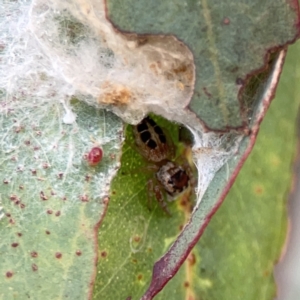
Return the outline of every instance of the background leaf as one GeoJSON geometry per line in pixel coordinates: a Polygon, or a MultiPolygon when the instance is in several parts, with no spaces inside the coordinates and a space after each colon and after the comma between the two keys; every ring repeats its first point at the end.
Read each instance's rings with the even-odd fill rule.
{"type": "Polygon", "coordinates": [[[196,80],[193,94],[189,107],[209,129],[226,130],[230,127],[243,127],[248,123],[247,112],[251,106],[248,99],[241,99],[239,94],[246,84],[246,79],[252,73],[262,69],[266,61],[266,54],[268,50],[282,46],[295,39],[298,29],[297,25],[299,21],[297,2],[267,1],[239,1],[225,0],[221,3],[217,1],[165,1],[129,0],[121,2],[117,0],[107,0],[108,17],[120,31],[132,32],[142,35],[173,35],[183,42],[193,52],[196,69],[196,80]]]}
{"type": "MultiPolygon", "coordinates": [[[[255,147],[227,198],[206,229],[201,239],[177,274],[155,298],[160,299],[272,299],[275,293],[275,287],[272,273],[274,264],[278,257],[285,237],[286,223],[285,198],[291,176],[290,165],[295,145],[294,130],[294,123],[299,102],[294,96],[292,91],[297,84],[297,79],[293,77],[299,47],[299,43],[290,49],[276,96],[264,121],[255,147]],[[289,105],[285,105],[288,97],[289,105]]],[[[153,261],[158,259],[165,249],[176,238],[179,223],[184,221],[184,214],[179,212],[180,201],[172,206],[172,218],[166,217],[159,207],[155,210],[148,212],[145,200],[145,179],[138,173],[136,186],[126,182],[130,177],[125,170],[129,167],[135,169],[138,158],[131,147],[125,146],[121,169],[113,183],[113,194],[107,214],[99,233],[99,258],[98,273],[94,293],[94,299],[126,298],[139,299],[151,276],[150,272],[153,261]],[[130,243],[130,237],[134,237],[136,232],[140,239],[136,246],[141,245],[140,251],[135,252],[130,243]],[[124,191],[123,187],[127,185],[131,188],[124,191]],[[111,233],[115,237],[112,244],[111,233]]]]}

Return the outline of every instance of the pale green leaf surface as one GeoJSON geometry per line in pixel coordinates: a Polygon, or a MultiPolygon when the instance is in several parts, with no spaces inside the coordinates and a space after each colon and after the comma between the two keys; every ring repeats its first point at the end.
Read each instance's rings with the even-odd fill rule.
{"type": "Polygon", "coordinates": [[[94,273],[95,251],[95,228],[105,210],[105,204],[102,199],[118,161],[121,138],[122,123],[114,115],[79,102],[73,101],[72,108],[77,115],[77,121],[71,125],[63,124],[61,120],[65,112],[61,104],[49,101],[40,106],[21,108],[24,102],[16,102],[16,108],[1,115],[1,143],[0,166],[1,185],[0,200],[1,209],[0,230],[0,299],[83,299],[87,298],[94,273]],[[91,168],[83,157],[98,141],[106,154],[98,166],[91,168]]]}

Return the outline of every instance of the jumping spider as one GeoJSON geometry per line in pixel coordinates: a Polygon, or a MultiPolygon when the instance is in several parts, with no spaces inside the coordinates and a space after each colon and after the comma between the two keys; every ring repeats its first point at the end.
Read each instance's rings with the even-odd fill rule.
{"type": "Polygon", "coordinates": [[[173,161],[175,154],[175,148],[172,141],[155,121],[149,117],[145,117],[140,123],[133,127],[133,131],[135,142],[139,152],[145,159],[154,165],[150,167],[155,171],[153,178],[148,180],[148,203],[155,197],[162,209],[169,215],[171,214],[167,206],[166,198],[171,201],[188,188],[191,180],[190,169],[187,163],[179,164],[180,157],[174,161],[173,161]]]}

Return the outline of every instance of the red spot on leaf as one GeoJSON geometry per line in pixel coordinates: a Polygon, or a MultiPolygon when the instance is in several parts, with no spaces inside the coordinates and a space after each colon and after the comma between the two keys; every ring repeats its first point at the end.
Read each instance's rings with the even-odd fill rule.
{"type": "Polygon", "coordinates": [[[85,181],[89,182],[91,178],[91,175],[87,174],[86,176],[85,174],[85,181]]]}
{"type": "Polygon", "coordinates": [[[36,251],[32,251],[31,253],[31,257],[35,258],[38,257],[38,253],[36,251]]]}
{"type": "Polygon", "coordinates": [[[186,288],[189,287],[190,283],[189,285],[189,282],[185,281],[184,284],[185,289],[186,288]]]}
{"type": "Polygon", "coordinates": [[[25,204],[23,203],[21,203],[20,206],[20,208],[24,209],[25,208],[25,204]]]}
{"type": "Polygon", "coordinates": [[[101,162],[103,155],[103,150],[99,147],[93,147],[88,154],[87,157],[88,164],[91,166],[95,166],[99,164],[101,162]]]}
{"type": "Polygon", "coordinates": [[[226,17],[223,19],[223,24],[225,25],[229,25],[230,23],[230,19],[226,17]]]}
{"type": "Polygon", "coordinates": [[[62,212],[58,211],[55,213],[55,217],[56,215],[57,217],[61,215],[61,213],[62,212]]]}
{"type": "Polygon", "coordinates": [[[47,163],[43,163],[42,167],[45,169],[48,169],[49,168],[49,164],[47,163]]]}
{"type": "Polygon", "coordinates": [[[22,233],[21,234],[20,232],[16,234],[20,237],[22,236],[22,233]]]}
{"type": "Polygon", "coordinates": [[[107,205],[109,202],[110,198],[107,196],[105,196],[105,198],[104,196],[102,200],[103,204],[107,205]]]}
{"type": "Polygon", "coordinates": [[[19,246],[19,243],[15,242],[10,245],[15,248],[19,246]]]}
{"type": "Polygon", "coordinates": [[[48,198],[44,193],[42,190],[40,193],[40,198],[44,201],[48,200],[48,198]]]}
{"type": "Polygon", "coordinates": [[[49,234],[50,236],[51,232],[47,230],[45,232],[48,236],[49,234]]]}
{"type": "Polygon", "coordinates": [[[5,179],[3,181],[4,184],[8,184],[9,182],[9,180],[5,179]]]}
{"type": "Polygon", "coordinates": [[[81,256],[82,254],[83,253],[79,250],[77,250],[76,253],[77,256],[81,256]]]}
{"type": "Polygon", "coordinates": [[[62,257],[62,253],[58,252],[56,252],[55,255],[56,258],[59,259],[62,257]]]}
{"type": "Polygon", "coordinates": [[[38,266],[36,264],[32,264],[32,269],[34,272],[38,270],[38,266]]]}
{"type": "Polygon", "coordinates": [[[81,195],[80,198],[81,201],[84,202],[88,202],[88,196],[86,195],[81,195]]]}
{"type": "Polygon", "coordinates": [[[54,212],[50,209],[48,209],[47,212],[47,214],[52,214],[54,212]]]}
{"type": "Polygon", "coordinates": [[[20,200],[17,195],[11,195],[10,198],[11,201],[15,201],[20,200]]]}
{"type": "Polygon", "coordinates": [[[7,273],[6,271],[6,276],[7,278],[11,278],[13,276],[13,272],[12,271],[8,271],[7,273]]]}
{"type": "Polygon", "coordinates": [[[62,179],[64,174],[62,172],[57,175],[59,179],[62,179]]]}

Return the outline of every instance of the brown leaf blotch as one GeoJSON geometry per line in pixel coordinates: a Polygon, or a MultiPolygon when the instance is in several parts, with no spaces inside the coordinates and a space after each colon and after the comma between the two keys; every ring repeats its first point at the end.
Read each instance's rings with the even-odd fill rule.
{"type": "Polygon", "coordinates": [[[236,80],[236,84],[239,85],[244,85],[245,82],[244,81],[242,78],[237,78],[236,80]]]}
{"type": "Polygon", "coordinates": [[[143,276],[142,274],[138,274],[137,278],[139,281],[142,280],[143,276]]]}
{"type": "Polygon", "coordinates": [[[101,254],[102,259],[103,258],[107,257],[107,252],[106,251],[102,251],[101,254]]]}
{"type": "Polygon", "coordinates": [[[38,257],[38,253],[36,251],[32,251],[31,253],[31,257],[35,258],[38,257]]]}
{"type": "Polygon", "coordinates": [[[133,240],[137,243],[140,242],[141,238],[140,236],[136,235],[135,235],[133,240]]]}
{"type": "Polygon", "coordinates": [[[255,194],[259,195],[263,194],[264,190],[262,186],[256,186],[254,190],[255,194]]]}
{"type": "Polygon", "coordinates": [[[190,266],[191,266],[195,265],[196,261],[196,257],[194,253],[190,253],[187,258],[187,260],[190,266]]]}

